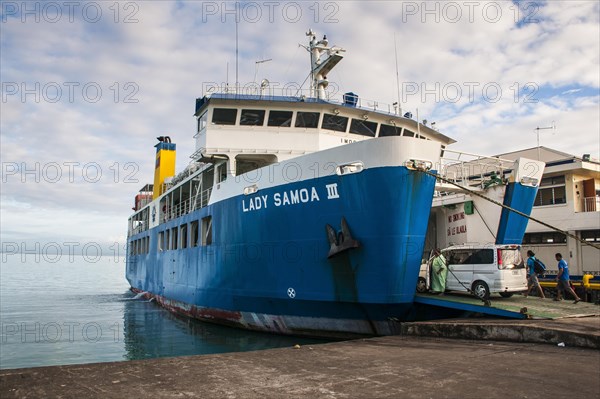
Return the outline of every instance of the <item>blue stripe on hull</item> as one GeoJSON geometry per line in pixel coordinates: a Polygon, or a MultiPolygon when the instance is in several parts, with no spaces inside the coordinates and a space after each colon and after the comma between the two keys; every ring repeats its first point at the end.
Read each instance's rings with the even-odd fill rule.
{"type": "Polygon", "coordinates": [[[176,301],[204,308],[274,315],[339,318],[362,320],[385,320],[390,317],[403,317],[413,299],[422,253],[435,182],[435,178],[401,167],[385,167],[364,170],[360,173],[344,176],[331,176],[292,183],[221,201],[131,238],[136,239],[147,234],[151,236],[149,254],[129,257],[126,277],[133,288],[176,301]],[[203,218],[212,215],[213,231],[213,245],[157,252],[157,237],[159,231],[203,218]],[[361,246],[328,259],[329,245],[325,227],[327,223],[339,230],[342,217],[346,219],[353,236],[361,246]],[[319,198],[303,203],[275,206],[275,196],[305,188],[311,195],[313,186],[319,198]],[[328,199],[328,184],[337,184],[339,198],[328,199]],[[260,209],[250,210],[249,201],[261,202],[260,209]],[[294,299],[287,294],[291,287],[295,293],[294,299]],[[257,196],[268,200],[256,200],[257,196]]]}
{"type": "MultiPolygon", "coordinates": [[[[528,223],[528,219],[513,212],[503,208],[502,211],[497,233],[496,244],[521,244],[528,223]]],[[[507,185],[504,200],[504,204],[525,214],[529,215],[531,213],[537,192],[537,187],[532,187],[512,182],[507,185]]]]}

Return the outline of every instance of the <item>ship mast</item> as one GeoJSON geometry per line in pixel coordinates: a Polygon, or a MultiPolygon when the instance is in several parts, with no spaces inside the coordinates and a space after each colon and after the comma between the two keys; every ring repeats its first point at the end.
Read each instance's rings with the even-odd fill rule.
{"type": "Polygon", "coordinates": [[[308,47],[304,47],[309,51],[311,58],[311,80],[310,97],[314,97],[318,99],[325,99],[325,91],[329,82],[327,78],[328,73],[339,63],[344,56],[340,53],[346,51],[338,46],[329,47],[327,39],[325,35],[322,40],[317,41],[315,33],[310,29],[306,34],[310,39],[308,47]],[[325,57],[321,59],[322,53],[326,53],[325,57]]]}

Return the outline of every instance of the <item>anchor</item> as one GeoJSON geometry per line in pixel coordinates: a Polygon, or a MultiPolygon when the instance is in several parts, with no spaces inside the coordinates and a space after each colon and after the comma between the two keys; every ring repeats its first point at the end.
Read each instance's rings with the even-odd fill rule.
{"type": "Polygon", "coordinates": [[[341,222],[341,230],[338,234],[333,227],[326,223],[326,231],[329,243],[330,243],[330,249],[328,254],[328,258],[331,258],[343,252],[353,248],[357,248],[361,245],[358,241],[352,238],[351,233],[345,218],[342,217],[341,222]]]}

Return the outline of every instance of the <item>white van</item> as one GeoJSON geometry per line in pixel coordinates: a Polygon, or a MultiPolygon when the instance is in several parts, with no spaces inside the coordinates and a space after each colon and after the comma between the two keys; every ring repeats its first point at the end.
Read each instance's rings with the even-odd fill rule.
{"type": "MultiPolygon", "coordinates": [[[[455,291],[467,291],[471,290],[474,294],[483,299],[488,299],[491,293],[498,293],[504,297],[511,297],[513,293],[527,291],[527,280],[526,267],[521,255],[520,246],[516,245],[489,245],[485,246],[467,245],[458,245],[441,250],[447,262],[448,270],[446,290],[455,291]]],[[[425,292],[430,286],[432,257],[423,265],[417,285],[417,292],[425,292]]]]}

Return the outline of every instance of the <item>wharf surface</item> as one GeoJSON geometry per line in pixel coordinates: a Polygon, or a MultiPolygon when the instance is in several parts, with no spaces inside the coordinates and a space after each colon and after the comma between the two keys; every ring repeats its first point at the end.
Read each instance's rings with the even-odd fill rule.
{"type": "MultiPolygon", "coordinates": [[[[505,342],[488,340],[489,336],[481,335],[478,340],[451,339],[400,335],[259,351],[120,362],[5,370],[0,371],[0,398],[146,397],[164,398],[185,397],[235,398],[284,398],[304,397],[327,398],[504,398],[508,397],[531,398],[563,397],[600,398],[600,350],[558,344],[550,332],[546,343],[505,342]]],[[[504,326],[504,330],[517,329],[562,330],[597,338],[600,330],[600,317],[586,317],[557,320],[450,320],[434,322],[404,323],[409,326],[421,326],[421,333],[449,330],[456,332],[483,325],[504,326]]]]}

